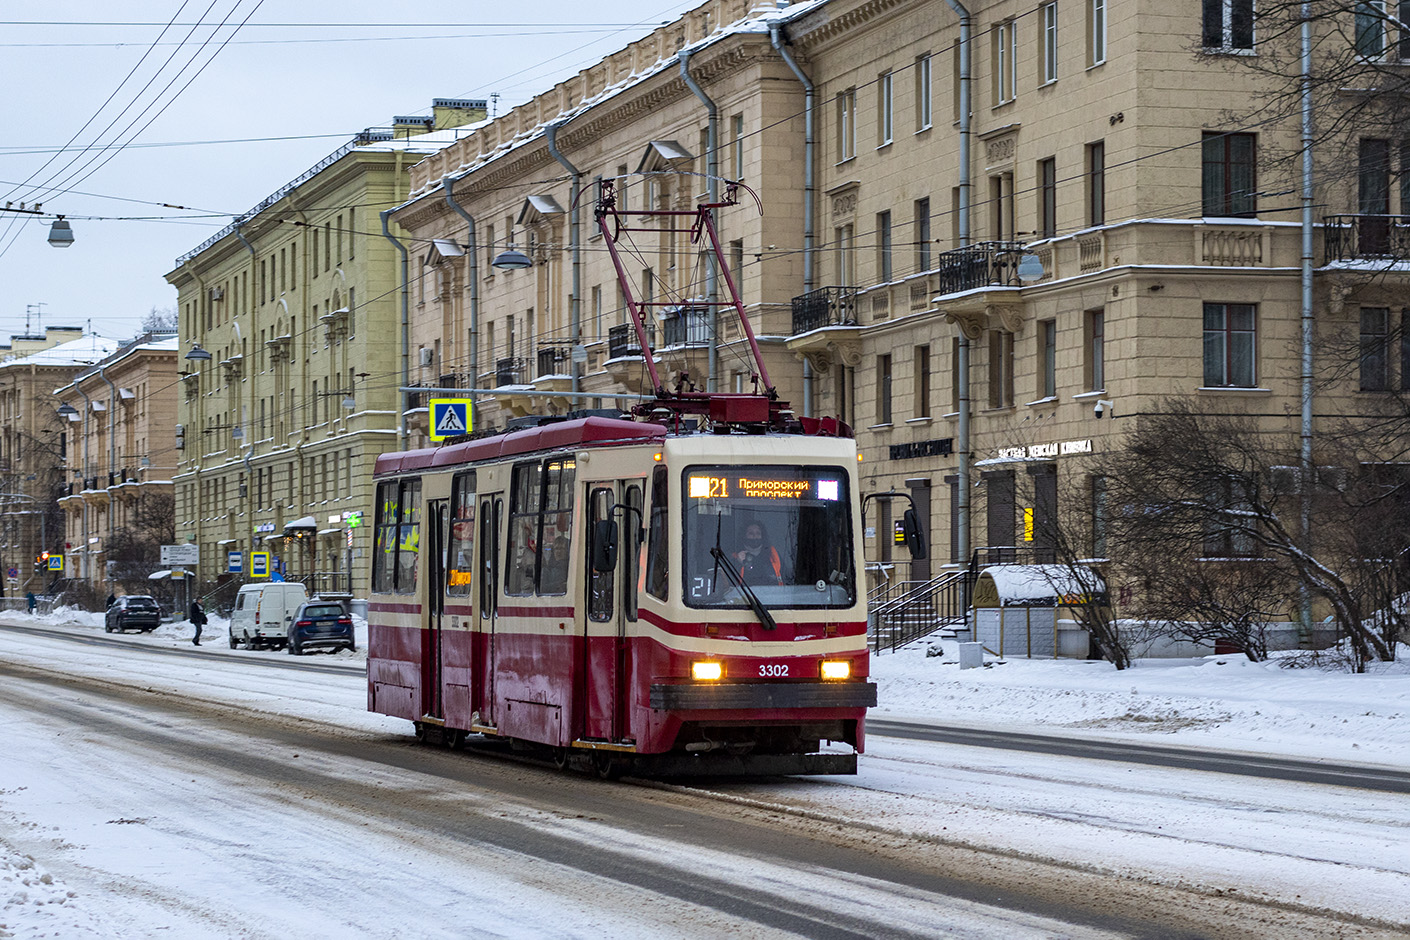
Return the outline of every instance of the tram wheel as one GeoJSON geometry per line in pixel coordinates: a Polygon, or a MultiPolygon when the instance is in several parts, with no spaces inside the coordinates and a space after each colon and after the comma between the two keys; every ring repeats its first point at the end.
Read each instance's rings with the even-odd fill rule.
{"type": "Polygon", "coordinates": [[[621,777],[622,769],[618,761],[607,752],[596,752],[593,759],[594,768],[598,777],[603,780],[615,780],[621,777]]]}
{"type": "Polygon", "coordinates": [[[552,749],[552,760],[554,765],[557,770],[562,771],[567,770],[569,765],[570,749],[565,747],[556,747],[552,749]]]}
{"type": "Polygon", "coordinates": [[[427,728],[425,724],[419,721],[414,723],[414,733],[418,742],[425,743],[427,738],[427,728]]]}
{"type": "Polygon", "coordinates": [[[442,739],[445,747],[451,750],[458,750],[463,746],[465,739],[465,731],[458,729],[446,728],[442,730],[442,739]]]}

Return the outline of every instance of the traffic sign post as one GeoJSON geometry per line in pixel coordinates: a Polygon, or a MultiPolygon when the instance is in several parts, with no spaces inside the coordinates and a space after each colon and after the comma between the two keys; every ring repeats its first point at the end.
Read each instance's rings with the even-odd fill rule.
{"type": "Polygon", "coordinates": [[[62,571],[64,567],[64,559],[62,555],[51,555],[47,561],[47,566],[49,571],[62,571]]]}
{"type": "Polygon", "coordinates": [[[238,574],[242,572],[243,568],[243,553],[240,551],[229,551],[227,554],[227,569],[229,573],[238,574]]]}
{"type": "Polygon", "coordinates": [[[191,543],[163,545],[160,548],[160,563],[165,566],[199,566],[200,556],[199,545],[191,543]]]}
{"type": "Polygon", "coordinates": [[[250,552],[250,577],[255,578],[267,578],[270,574],[270,552],[250,552]]]}
{"type": "Polygon", "coordinates": [[[439,441],[468,434],[472,431],[473,400],[469,399],[431,399],[429,403],[430,411],[430,436],[433,441],[439,441]]]}

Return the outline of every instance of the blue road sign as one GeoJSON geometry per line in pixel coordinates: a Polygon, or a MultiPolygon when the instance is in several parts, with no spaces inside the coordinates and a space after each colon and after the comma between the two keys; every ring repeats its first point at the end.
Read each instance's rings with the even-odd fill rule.
{"type": "Polygon", "coordinates": [[[472,400],[468,399],[433,399],[429,401],[430,413],[430,436],[432,440],[438,441],[471,433],[472,400]]]}
{"type": "Polygon", "coordinates": [[[250,552],[250,576],[253,578],[263,578],[268,577],[270,573],[269,568],[270,552],[250,552]]]}
{"type": "Polygon", "coordinates": [[[243,553],[240,551],[230,551],[227,553],[228,565],[228,572],[235,574],[241,573],[243,566],[243,553]]]}

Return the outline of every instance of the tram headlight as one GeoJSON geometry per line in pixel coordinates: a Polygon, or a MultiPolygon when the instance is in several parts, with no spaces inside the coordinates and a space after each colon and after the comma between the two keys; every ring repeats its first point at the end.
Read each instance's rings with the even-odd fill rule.
{"type": "Polygon", "coordinates": [[[723,664],[718,661],[698,661],[692,663],[691,669],[692,679],[699,681],[717,681],[723,677],[723,664]]]}
{"type": "Polygon", "coordinates": [[[821,677],[825,680],[844,680],[849,678],[850,674],[850,661],[824,661],[821,665],[821,677]]]}

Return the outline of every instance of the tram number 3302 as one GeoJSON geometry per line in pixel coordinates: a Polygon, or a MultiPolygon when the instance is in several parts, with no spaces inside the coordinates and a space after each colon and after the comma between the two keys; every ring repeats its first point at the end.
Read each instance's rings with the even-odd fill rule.
{"type": "Polygon", "coordinates": [[[761,664],[759,667],[759,675],[762,677],[787,677],[789,674],[789,666],[786,664],[761,664]]]}

